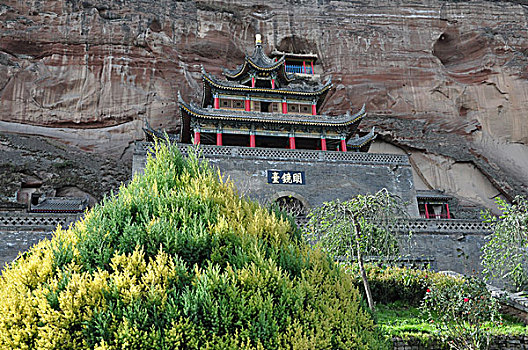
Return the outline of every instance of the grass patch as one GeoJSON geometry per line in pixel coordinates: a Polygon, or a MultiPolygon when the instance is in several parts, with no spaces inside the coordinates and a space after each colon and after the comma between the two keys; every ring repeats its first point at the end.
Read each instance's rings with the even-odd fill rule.
{"type": "Polygon", "coordinates": [[[528,335],[528,327],[523,323],[517,319],[512,316],[508,315],[503,315],[503,319],[502,324],[498,327],[494,328],[492,332],[495,335],[528,335]]]}
{"type": "MultiPolygon", "coordinates": [[[[405,302],[399,301],[386,304],[377,304],[374,316],[384,335],[391,338],[396,337],[404,339],[415,338],[421,339],[422,341],[428,342],[435,339],[439,339],[437,331],[431,323],[427,321],[419,308],[412,306],[405,302]]],[[[509,315],[503,315],[502,324],[493,328],[492,334],[497,336],[502,335],[528,335],[528,327],[520,321],[509,315]]]]}
{"type": "Polygon", "coordinates": [[[397,337],[405,339],[411,338],[417,338],[430,339],[435,338],[435,328],[423,318],[421,311],[417,308],[412,306],[407,303],[399,301],[387,304],[379,304],[376,306],[375,317],[380,328],[387,337],[397,337]]]}

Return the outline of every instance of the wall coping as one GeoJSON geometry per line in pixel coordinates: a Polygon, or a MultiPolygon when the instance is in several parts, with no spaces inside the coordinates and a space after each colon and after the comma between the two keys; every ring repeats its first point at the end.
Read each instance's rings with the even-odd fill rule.
{"type": "MultiPolygon", "coordinates": [[[[391,340],[392,341],[394,350],[440,350],[449,349],[449,346],[436,337],[431,337],[429,342],[425,344],[417,337],[410,336],[405,338],[397,337],[392,337],[391,340]]],[[[492,335],[489,348],[491,350],[519,350],[526,349],[528,342],[528,336],[522,335],[492,335]]]]}
{"type": "MultiPolygon", "coordinates": [[[[408,155],[372,153],[346,152],[311,150],[300,150],[269,148],[256,148],[232,146],[199,145],[198,149],[205,158],[227,158],[250,159],[276,160],[297,161],[326,162],[383,165],[389,165],[410,166],[408,155]]],[[[152,150],[154,144],[150,142],[143,142],[139,141],[135,143],[134,155],[145,155],[152,150]]],[[[177,146],[183,155],[187,155],[190,150],[198,147],[189,144],[177,143],[177,146]]]]}
{"type": "Polygon", "coordinates": [[[392,226],[392,229],[397,232],[410,232],[414,234],[458,234],[469,235],[473,234],[482,235],[482,234],[486,235],[492,232],[491,227],[487,224],[479,220],[463,219],[406,219],[398,222],[392,226]]]}
{"type": "Polygon", "coordinates": [[[65,227],[79,219],[83,215],[54,214],[48,213],[36,214],[38,213],[4,212],[0,212],[0,229],[8,231],[15,230],[54,230],[59,225],[65,227]]]}

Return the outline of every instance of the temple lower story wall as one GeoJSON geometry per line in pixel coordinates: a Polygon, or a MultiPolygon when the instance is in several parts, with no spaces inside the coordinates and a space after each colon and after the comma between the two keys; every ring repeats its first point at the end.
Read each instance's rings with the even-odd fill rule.
{"type": "MultiPolygon", "coordinates": [[[[325,202],[337,199],[347,200],[359,194],[374,193],[384,188],[393,194],[399,196],[406,205],[407,210],[411,217],[418,217],[418,211],[411,167],[406,155],[392,155],[360,153],[301,150],[253,148],[222,146],[200,146],[200,150],[209,163],[219,169],[223,175],[233,181],[241,195],[245,195],[264,204],[272,202],[281,197],[290,196],[299,199],[307,209],[319,206],[325,202]],[[285,173],[294,174],[303,174],[303,184],[294,183],[288,184],[272,184],[270,178],[272,172],[277,172],[277,181],[283,182],[281,178],[285,173]]],[[[133,160],[133,173],[142,172],[146,158],[148,144],[137,143],[133,160]]],[[[179,144],[180,149],[183,153],[187,152],[188,145],[179,144]]]]}

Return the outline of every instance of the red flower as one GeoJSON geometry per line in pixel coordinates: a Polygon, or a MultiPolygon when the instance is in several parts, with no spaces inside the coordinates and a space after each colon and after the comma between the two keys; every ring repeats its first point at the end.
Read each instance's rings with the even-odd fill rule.
{"type": "Polygon", "coordinates": [[[464,300],[463,298],[464,302],[468,302],[469,300],[469,298],[464,298],[464,300]]]}
{"type": "Polygon", "coordinates": [[[431,291],[429,288],[425,291],[428,293],[431,291]]]}

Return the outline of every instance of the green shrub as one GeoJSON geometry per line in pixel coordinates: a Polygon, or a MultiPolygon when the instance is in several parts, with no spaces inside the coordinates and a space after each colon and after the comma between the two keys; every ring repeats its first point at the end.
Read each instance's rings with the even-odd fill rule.
{"type": "Polygon", "coordinates": [[[58,228],[51,241],[44,241],[3,271],[0,282],[0,348],[39,349],[232,349],[373,349],[386,347],[361,300],[352,278],[325,254],[304,244],[290,223],[255,203],[240,198],[230,184],[221,184],[216,173],[194,157],[185,161],[175,147],[159,145],[154,158],[149,158],[144,176],[135,177],[130,184],[91,210],[82,221],[66,230],[58,228]]]}
{"type": "MultiPolygon", "coordinates": [[[[367,277],[371,285],[374,301],[377,303],[386,304],[401,301],[413,306],[420,306],[422,301],[426,294],[426,290],[434,286],[440,288],[455,286],[459,286],[463,284],[463,280],[430,271],[388,266],[381,267],[377,265],[368,264],[366,267],[367,277]]],[[[356,265],[349,266],[349,272],[355,277],[355,284],[359,287],[362,282],[356,265]]]]}
{"type": "Polygon", "coordinates": [[[421,308],[429,318],[430,322],[440,331],[439,333],[452,349],[488,349],[492,338],[492,331],[500,322],[499,304],[491,295],[484,282],[474,277],[465,278],[463,284],[438,287],[433,285],[428,289],[421,308]]]}

